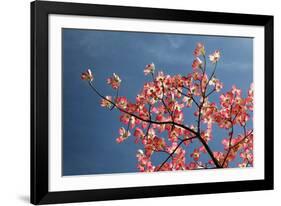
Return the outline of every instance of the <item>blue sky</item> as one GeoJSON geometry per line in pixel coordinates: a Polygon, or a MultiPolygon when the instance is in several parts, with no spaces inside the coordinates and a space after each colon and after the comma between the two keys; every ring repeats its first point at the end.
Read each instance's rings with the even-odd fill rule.
{"type": "MultiPolygon", "coordinates": [[[[134,136],[121,144],[117,144],[115,140],[118,135],[118,130],[122,125],[119,121],[119,111],[110,111],[100,107],[100,99],[93,92],[86,83],[80,79],[80,74],[88,68],[91,68],[95,75],[95,85],[103,94],[114,95],[113,91],[106,83],[106,79],[114,72],[120,75],[122,82],[120,94],[126,96],[131,100],[139,93],[144,83],[151,80],[142,73],[146,64],[154,62],[156,68],[170,74],[180,74],[184,75],[192,71],[193,51],[197,42],[204,42],[207,54],[217,49],[221,50],[222,56],[218,65],[216,75],[224,84],[223,92],[229,90],[233,84],[245,91],[247,91],[253,79],[253,38],[226,37],[193,35],[160,34],[154,33],[102,31],[92,30],[62,29],[63,45],[63,88],[63,175],[76,175],[110,173],[136,172],[137,161],[135,155],[137,150],[143,146],[134,144],[134,136]]],[[[222,150],[221,140],[228,132],[214,128],[214,140],[209,144],[213,150],[222,150]]],[[[153,158],[154,163],[160,163],[166,156],[156,154],[153,158]]],[[[185,119],[188,124],[195,119],[188,112],[185,119]]],[[[215,94],[211,99],[218,101],[219,95],[215,94]]],[[[187,152],[187,159],[193,150],[192,146],[187,152]]]]}

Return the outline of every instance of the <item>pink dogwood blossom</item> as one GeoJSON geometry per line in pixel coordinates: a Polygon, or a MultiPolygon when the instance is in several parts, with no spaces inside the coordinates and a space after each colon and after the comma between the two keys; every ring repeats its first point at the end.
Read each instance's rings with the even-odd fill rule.
{"type": "Polygon", "coordinates": [[[151,73],[153,74],[155,70],[155,66],[154,63],[153,63],[146,65],[144,70],[144,74],[147,75],[151,73]]]}
{"type": "Polygon", "coordinates": [[[88,70],[86,71],[81,74],[81,78],[82,80],[91,81],[95,78],[94,77],[90,69],[86,69],[88,70]]]}
{"type": "Polygon", "coordinates": [[[107,80],[107,84],[112,85],[110,86],[114,89],[118,89],[119,88],[121,83],[121,79],[117,74],[113,73],[112,77],[108,78],[107,80]]]}
{"type": "Polygon", "coordinates": [[[215,63],[219,61],[221,55],[219,50],[216,50],[215,52],[210,55],[209,56],[209,60],[213,63],[215,63]]]}
{"type": "Polygon", "coordinates": [[[117,143],[121,143],[122,142],[126,139],[132,134],[129,133],[131,132],[124,129],[126,128],[122,127],[119,129],[119,133],[120,135],[116,140],[117,143]]]}

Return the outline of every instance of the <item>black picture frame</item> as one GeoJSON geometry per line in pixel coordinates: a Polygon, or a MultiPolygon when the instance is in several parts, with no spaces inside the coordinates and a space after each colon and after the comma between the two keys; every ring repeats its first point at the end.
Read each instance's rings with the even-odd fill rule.
{"type": "Polygon", "coordinates": [[[273,173],[273,89],[273,16],[241,14],[210,12],[179,10],[117,6],[100,5],[72,3],[35,1],[31,3],[31,183],[31,203],[36,204],[66,203],[70,202],[93,201],[123,199],[155,197],[218,193],[263,190],[269,190],[273,189],[274,182],[273,173]],[[264,79],[265,83],[265,145],[264,149],[265,153],[265,166],[264,168],[265,176],[264,180],[239,181],[227,182],[173,185],[124,188],[87,190],[71,191],[49,192],[48,187],[48,126],[49,122],[48,115],[49,107],[48,102],[49,98],[48,90],[49,86],[48,67],[48,14],[57,14],[89,16],[116,17],[124,18],[147,19],[196,22],[264,26],[265,30],[265,49],[264,53],[265,61],[264,67],[265,71],[264,79]]]}

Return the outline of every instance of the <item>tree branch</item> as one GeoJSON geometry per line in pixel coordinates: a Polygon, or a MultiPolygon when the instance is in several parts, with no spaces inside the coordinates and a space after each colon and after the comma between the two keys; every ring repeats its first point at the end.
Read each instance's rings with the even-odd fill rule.
{"type": "Polygon", "coordinates": [[[93,91],[99,96],[103,99],[109,102],[113,105],[119,110],[136,118],[142,121],[154,124],[162,125],[165,124],[169,124],[180,127],[189,131],[195,135],[198,135],[198,133],[192,129],[184,125],[171,121],[161,122],[150,120],[145,119],[127,111],[119,107],[112,101],[106,98],[95,88],[91,82],[89,82],[89,84],[93,91]]]}
{"type": "Polygon", "coordinates": [[[165,160],[160,166],[157,170],[158,171],[162,168],[167,161],[171,158],[176,151],[181,145],[182,143],[188,140],[190,140],[198,137],[199,136],[195,136],[181,140],[177,146],[176,147],[165,160]]]}
{"type": "MultiPolygon", "coordinates": [[[[218,160],[214,157],[214,156],[212,151],[207,143],[201,136],[201,111],[205,101],[206,97],[206,93],[207,89],[210,79],[208,81],[205,87],[204,92],[202,92],[202,78],[200,81],[202,97],[203,99],[200,105],[199,104],[198,113],[199,111],[198,120],[198,124],[197,128],[198,128],[199,139],[205,148],[212,160],[218,169],[219,168],[223,167],[219,164],[218,160]]],[[[217,64],[216,62],[215,67],[211,76],[211,79],[214,74],[216,70],[216,66],[217,64]]],[[[204,67],[203,77],[205,75],[206,69],[206,64],[204,67]]],[[[204,54],[204,60],[206,59],[204,54]]]]}
{"type": "Polygon", "coordinates": [[[192,95],[190,96],[187,95],[182,92],[178,89],[177,88],[177,92],[178,92],[182,95],[186,97],[191,98],[193,101],[197,106],[199,109],[199,105],[192,95]]]}

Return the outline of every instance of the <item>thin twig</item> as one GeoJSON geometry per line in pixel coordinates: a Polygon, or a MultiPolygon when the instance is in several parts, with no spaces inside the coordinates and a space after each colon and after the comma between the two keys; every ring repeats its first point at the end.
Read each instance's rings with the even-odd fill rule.
{"type": "Polygon", "coordinates": [[[192,129],[184,125],[171,121],[161,122],[150,120],[145,119],[141,117],[127,111],[119,107],[112,101],[107,99],[93,86],[91,82],[89,82],[89,84],[92,89],[97,95],[106,100],[116,107],[119,110],[136,118],[144,122],[146,122],[161,125],[165,124],[169,124],[174,125],[180,127],[189,131],[195,135],[198,135],[198,133],[192,129]]]}
{"type": "Polygon", "coordinates": [[[158,171],[162,168],[167,161],[171,158],[176,151],[181,145],[184,141],[190,140],[198,137],[196,136],[195,136],[181,140],[177,146],[176,147],[165,160],[160,166],[157,170],[158,171]]]}

